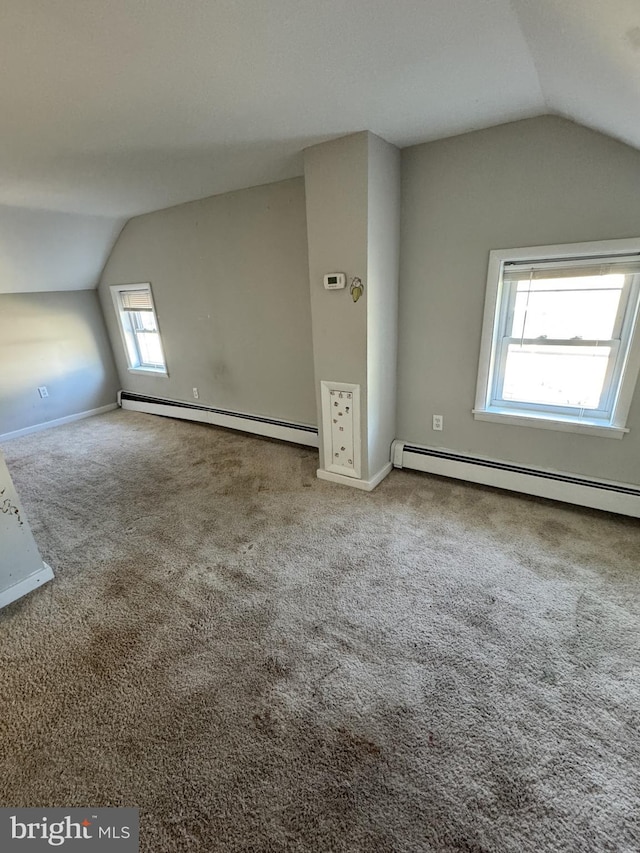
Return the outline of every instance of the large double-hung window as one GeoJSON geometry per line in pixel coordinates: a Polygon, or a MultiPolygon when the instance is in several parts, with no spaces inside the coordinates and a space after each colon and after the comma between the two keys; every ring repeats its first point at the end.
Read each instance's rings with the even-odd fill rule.
{"type": "Polygon", "coordinates": [[[476,418],[621,437],[626,430],[626,418],[640,366],[640,337],[636,332],[640,287],[640,240],[498,251],[491,252],[475,413],[476,418]]]}

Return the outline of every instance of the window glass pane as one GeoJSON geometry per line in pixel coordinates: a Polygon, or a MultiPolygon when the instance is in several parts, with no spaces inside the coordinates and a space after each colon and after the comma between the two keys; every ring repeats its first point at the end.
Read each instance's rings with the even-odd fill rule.
{"type": "Polygon", "coordinates": [[[557,278],[518,282],[515,301],[511,336],[529,338],[572,339],[609,340],[614,337],[616,321],[625,279],[624,275],[613,274],[600,276],[557,278]]]}
{"type": "Polygon", "coordinates": [[[160,366],[164,367],[164,361],[161,347],[159,334],[156,332],[151,332],[137,331],[136,334],[140,356],[141,366],[160,366]]]}
{"type": "Polygon", "coordinates": [[[610,346],[595,347],[528,345],[509,344],[508,349],[503,388],[503,400],[510,401],[592,409],[598,408],[611,352],[610,346]]]}
{"type": "Polygon", "coordinates": [[[135,312],[131,312],[132,321],[136,330],[157,331],[157,328],[155,318],[153,311],[139,311],[135,312]]]}

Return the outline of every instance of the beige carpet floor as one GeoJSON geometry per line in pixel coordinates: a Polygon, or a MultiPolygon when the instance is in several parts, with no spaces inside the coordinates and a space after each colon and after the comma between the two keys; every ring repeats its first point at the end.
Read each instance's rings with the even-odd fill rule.
{"type": "Polygon", "coordinates": [[[468,853],[571,851],[640,851],[640,523],[631,520],[403,471],[394,471],[372,495],[316,480],[316,452],[199,425],[120,411],[8,442],[4,453],[44,556],[57,572],[56,580],[0,613],[0,804],[15,806],[139,806],[143,851],[367,851],[464,851],[468,853]]]}

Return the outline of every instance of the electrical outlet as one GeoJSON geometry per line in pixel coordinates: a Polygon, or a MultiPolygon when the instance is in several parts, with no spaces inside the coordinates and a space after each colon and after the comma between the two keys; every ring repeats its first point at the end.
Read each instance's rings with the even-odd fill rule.
{"type": "Polygon", "coordinates": [[[192,392],[193,390],[193,395],[194,399],[199,399],[199,391],[197,387],[193,387],[192,392]]]}
{"type": "Polygon", "coordinates": [[[38,392],[41,398],[43,399],[48,397],[49,395],[48,390],[46,386],[39,386],[38,388],[38,392]]]}
{"type": "Polygon", "coordinates": [[[432,424],[432,429],[436,431],[443,431],[443,415],[433,415],[432,424]]]}

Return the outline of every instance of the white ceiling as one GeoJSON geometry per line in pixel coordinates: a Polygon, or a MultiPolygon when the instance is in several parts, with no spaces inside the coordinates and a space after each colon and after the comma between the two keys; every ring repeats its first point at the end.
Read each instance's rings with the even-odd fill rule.
{"type": "Polygon", "coordinates": [[[640,6],[636,0],[300,0],[3,0],[0,34],[0,114],[3,118],[0,148],[0,204],[123,218],[191,199],[301,174],[301,149],[317,141],[367,128],[401,146],[554,111],[640,147],[640,6]]]}
{"type": "Polygon", "coordinates": [[[0,150],[0,204],[115,217],[127,216],[236,188],[258,184],[301,173],[301,150],[313,142],[367,128],[402,146],[543,113],[555,111],[640,147],[640,6],[636,0],[376,0],[3,0],[0,33],[0,114],[4,117],[0,150]]]}

